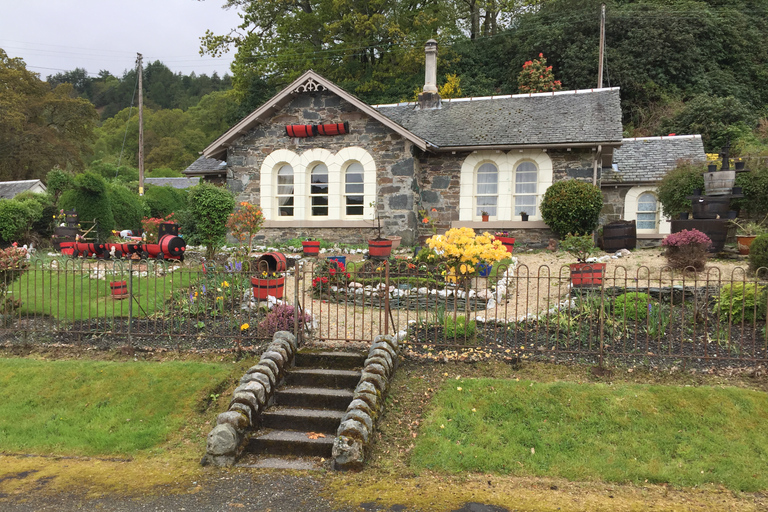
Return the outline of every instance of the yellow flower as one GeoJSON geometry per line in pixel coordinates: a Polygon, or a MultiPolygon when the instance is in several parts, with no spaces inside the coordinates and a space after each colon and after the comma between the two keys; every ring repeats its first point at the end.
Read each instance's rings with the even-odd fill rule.
{"type": "Polygon", "coordinates": [[[230,286],[228,282],[226,281],[225,280],[222,284],[223,287],[228,287],[230,286]]]}
{"type": "Polygon", "coordinates": [[[250,327],[248,323],[245,323],[240,326],[241,331],[247,330],[250,327]]]}
{"type": "Polygon", "coordinates": [[[223,300],[223,297],[221,296],[217,296],[216,298],[217,302],[219,300],[223,300]]]}

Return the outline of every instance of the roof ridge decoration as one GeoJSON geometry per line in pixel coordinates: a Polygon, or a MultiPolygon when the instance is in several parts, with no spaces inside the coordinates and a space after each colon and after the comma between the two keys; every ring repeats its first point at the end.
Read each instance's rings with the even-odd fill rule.
{"type": "Polygon", "coordinates": [[[316,81],[315,81],[313,77],[308,77],[306,81],[295,88],[293,92],[297,93],[312,92],[321,92],[327,90],[325,86],[316,81]]]}

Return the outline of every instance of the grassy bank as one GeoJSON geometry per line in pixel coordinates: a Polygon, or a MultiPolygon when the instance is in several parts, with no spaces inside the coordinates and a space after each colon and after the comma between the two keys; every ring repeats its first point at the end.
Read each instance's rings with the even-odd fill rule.
{"type": "Polygon", "coordinates": [[[571,480],[643,483],[648,482],[690,487],[709,483],[723,485],[734,491],[758,491],[768,489],[768,397],[764,392],[728,387],[692,387],[563,382],[543,383],[524,380],[474,379],[447,380],[434,396],[431,410],[421,427],[412,458],[412,466],[451,473],[468,471],[527,476],[546,476],[571,480]]]}
{"type": "Polygon", "coordinates": [[[210,363],[174,361],[160,363],[91,361],[73,360],[47,361],[19,358],[0,359],[0,388],[4,397],[0,404],[0,452],[37,454],[133,456],[160,446],[189,422],[201,414],[222,389],[230,384],[233,378],[233,365],[210,363]]]}

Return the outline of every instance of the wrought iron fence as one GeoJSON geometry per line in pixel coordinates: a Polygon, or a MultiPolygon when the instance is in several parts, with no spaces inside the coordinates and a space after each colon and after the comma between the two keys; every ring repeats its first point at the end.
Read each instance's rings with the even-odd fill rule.
{"type": "Polygon", "coordinates": [[[4,298],[0,306],[0,341],[11,343],[38,342],[83,344],[105,347],[148,345],[176,349],[226,349],[262,344],[277,329],[287,329],[314,339],[340,342],[367,341],[384,331],[401,336],[409,350],[434,359],[449,357],[472,359],[501,356],[508,359],[573,360],[686,368],[765,363],[768,358],[768,334],[766,323],[768,268],[752,274],[741,268],[723,276],[715,267],[701,274],[664,269],[614,267],[607,273],[589,267],[573,281],[568,267],[495,266],[484,276],[461,277],[446,267],[427,266],[409,260],[365,261],[348,265],[327,259],[304,259],[285,271],[232,263],[221,266],[181,264],[162,261],[53,260],[33,260],[26,271],[5,271],[2,279],[4,298]]]}

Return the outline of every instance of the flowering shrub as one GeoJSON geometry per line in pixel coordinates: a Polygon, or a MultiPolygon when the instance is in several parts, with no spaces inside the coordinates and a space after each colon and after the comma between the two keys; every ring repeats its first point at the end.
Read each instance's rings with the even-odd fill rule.
{"type": "Polygon", "coordinates": [[[351,276],[346,270],[345,264],[334,260],[330,260],[326,259],[318,262],[313,271],[312,288],[315,296],[319,296],[327,293],[333,287],[341,288],[346,287],[348,280],[351,276]]]}
{"type": "Polygon", "coordinates": [[[146,243],[157,243],[158,237],[159,225],[165,223],[174,222],[174,214],[172,213],[163,218],[143,218],[141,222],[143,231],[146,236],[146,243]]]}
{"type": "Polygon", "coordinates": [[[711,244],[711,239],[703,233],[695,229],[690,230],[684,230],[669,235],[663,239],[662,246],[666,248],[665,255],[670,265],[674,268],[683,269],[689,267],[693,267],[697,272],[704,268],[708,255],[708,251],[711,244]]]}
{"type": "Polygon", "coordinates": [[[259,231],[264,221],[264,217],[260,207],[256,205],[246,202],[241,202],[238,209],[230,215],[227,221],[227,227],[235,238],[242,243],[247,243],[248,251],[250,254],[252,247],[252,242],[253,238],[259,231]]]}
{"type": "Polygon", "coordinates": [[[426,241],[427,245],[435,252],[439,261],[444,262],[459,275],[466,276],[474,275],[478,270],[478,263],[482,262],[493,263],[507,258],[509,254],[500,241],[496,240],[488,232],[477,236],[472,228],[454,228],[449,230],[443,235],[435,235],[426,241]]]}
{"type": "MultiPolygon", "coordinates": [[[[259,330],[271,338],[277,332],[283,330],[293,332],[296,313],[296,307],[291,305],[282,304],[277,306],[267,314],[264,320],[259,323],[259,330]]],[[[311,317],[305,313],[299,316],[299,329],[302,329],[304,324],[311,322],[311,317]]]]}
{"type": "Polygon", "coordinates": [[[427,211],[423,209],[418,212],[422,219],[422,224],[430,229],[434,236],[437,232],[436,222],[438,218],[437,212],[437,208],[432,208],[430,213],[435,214],[432,216],[428,215],[427,211]]]}
{"type": "Polygon", "coordinates": [[[546,59],[541,52],[539,58],[525,62],[521,71],[518,76],[518,84],[520,93],[532,93],[556,91],[561,90],[562,86],[561,81],[554,79],[554,75],[552,70],[552,66],[546,66],[546,59]]]}

